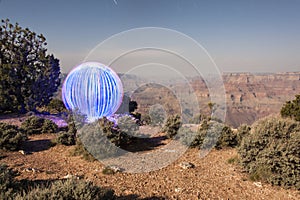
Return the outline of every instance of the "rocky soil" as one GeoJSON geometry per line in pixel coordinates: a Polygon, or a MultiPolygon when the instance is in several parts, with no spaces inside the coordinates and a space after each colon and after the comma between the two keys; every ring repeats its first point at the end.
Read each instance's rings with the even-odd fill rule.
{"type": "MultiPolygon", "coordinates": [[[[212,150],[206,157],[200,158],[198,149],[190,149],[182,156],[177,160],[166,167],[158,170],[146,173],[134,173],[118,172],[114,174],[103,174],[104,165],[100,161],[89,162],[78,156],[70,156],[70,152],[74,149],[74,146],[67,147],[60,145],[49,148],[50,140],[56,137],[54,134],[42,134],[31,137],[22,147],[25,153],[21,152],[1,152],[2,158],[0,162],[5,163],[19,172],[18,179],[43,180],[53,180],[74,177],[92,181],[96,184],[105,187],[113,188],[118,196],[118,199],[220,199],[300,199],[300,192],[293,190],[286,190],[281,188],[258,182],[253,182],[249,180],[246,173],[236,164],[231,164],[227,161],[232,158],[236,158],[237,154],[235,149],[212,150]],[[182,167],[190,163],[194,166],[188,167],[182,167]]],[[[150,151],[156,151],[159,149],[154,149],[150,151]]],[[[163,148],[161,146],[156,148],[163,148]]]]}

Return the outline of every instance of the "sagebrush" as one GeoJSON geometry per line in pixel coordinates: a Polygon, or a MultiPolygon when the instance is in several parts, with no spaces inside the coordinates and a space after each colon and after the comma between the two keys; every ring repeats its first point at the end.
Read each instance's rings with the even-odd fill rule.
{"type": "Polygon", "coordinates": [[[0,148],[5,150],[9,150],[13,151],[18,149],[22,142],[26,140],[27,138],[26,134],[23,133],[17,126],[4,123],[1,123],[0,121],[0,148]]]}
{"type": "Polygon", "coordinates": [[[37,134],[50,133],[55,133],[58,131],[58,127],[55,123],[50,120],[35,116],[32,116],[28,118],[21,124],[21,129],[22,129],[29,135],[37,134]]]}
{"type": "Polygon", "coordinates": [[[238,150],[242,166],[249,172],[252,180],[260,180],[268,182],[274,185],[282,186],[288,188],[293,187],[300,190],[300,123],[290,119],[284,119],[276,117],[269,117],[258,121],[252,126],[250,133],[244,137],[238,150]]]}
{"type": "Polygon", "coordinates": [[[26,180],[18,181],[14,178],[17,176],[17,173],[13,171],[3,164],[0,164],[0,199],[8,200],[40,200],[44,199],[51,200],[63,199],[74,200],[89,200],[100,199],[98,200],[107,199],[115,199],[114,190],[102,188],[94,185],[90,182],[86,182],[82,180],[78,180],[72,179],[64,180],[48,181],[38,182],[26,180]]]}

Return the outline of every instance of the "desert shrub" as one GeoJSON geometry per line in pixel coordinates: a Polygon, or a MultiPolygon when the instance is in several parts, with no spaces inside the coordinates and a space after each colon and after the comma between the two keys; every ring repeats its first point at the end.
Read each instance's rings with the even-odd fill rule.
{"type": "Polygon", "coordinates": [[[106,138],[117,147],[120,147],[129,143],[130,143],[132,137],[129,134],[128,135],[126,131],[136,131],[138,130],[138,126],[134,124],[135,122],[130,119],[126,117],[122,117],[120,118],[121,120],[120,124],[124,123],[123,124],[124,131],[122,131],[119,127],[115,127],[115,124],[104,117],[104,118],[99,119],[98,122],[100,126],[101,129],[99,133],[103,133],[106,138]],[[123,119],[123,123],[122,121],[123,119]]]}
{"type": "Polygon", "coordinates": [[[223,127],[220,135],[216,144],[216,148],[219,149],[223,148],[224,147],[235,147],[237,144],[237,137],[235,133],[234,134],[232,130],[229,126],[223,125],[223,127]]]}
{"type": "Polygon", "coordinates": [[[22,129],[29,135],[35,134],[50,133],[55,133],[58,131],[58,127],[55,123],[48,119],[41,118],[36,116],[32,116],[28,118],[21,124],[21,129],[22,129]]]}
{"type": "MultiPolygon", "coordinates": [[[[120,130],[121,131],[128,135],[137,137],[140,135],[138,134],[139,126],[137,124],[137,120],[131,117],[131,116],[126,115],[119,118],[118,117],[117,123],[120,130]]],[[[112,127],[111,128],[112,130],[112,127]]]]}
{"type": "Polygon", "coordinates": [[[240,146],[241,143],[243,138],[250,134],[251,127],[247,125],[244,124],[244,125],[239,126],[237,130],[236,138],[237,142],[237,146],[240,146]]]}
{"type": "Polygon", "coordinates": [[[4,164],[0,164],[0,199],[14,199],[14,198],[16,191],[17,183],[15,180],[16,175],[17,177],[17,173],[14,171],[8,168],[8,166],[4,164]]]}
{"type": "Polygon", "coordinates": [[[20,182],[15,179],[17,173],[13,171],[3,164],[0,164],[0,199],[27,200],[25,199],[31,200],[50,199],[48,200],[65,199],[75,200],[80,199],[84,200],[103,199],[115,199],[114,191],[110,189],[101,188],[92,184],[91,182],[86,182],[82,180],[74,180],[74,179],[54,181],[54,182],[37,183],[28,181],[29,180],[20,182]]]}
{"type": "Polygon", "coordinates": [[[190,128],[183,126],[181,126],[178,131],[177,135],[173,138],[177,140],[178,140],[183,144],[187,146],[195,147],[197,145],[194,145],[194,144],[196,140],[196,136],[198,136],[198,134],[190,129],[190,128]]]}
{"type": "Polygon", "coordinates": [[[296,120],[296,121],[300,121],[300,94],[295,96],[296,97],[295,99],[291,101],[287,101],[283,106],[281,109],[281,113],[280,111],[282,117],[289,117],[296,120]]]}
{"type": "Polygon", "coordinates": [[[20,144],[27,139],[26,135],[19,130],[17,126],[12,125],[4,123],[0,123],[0,148],[6,150],[17,150],[20,144]]]}
{"type": "Polygon", "coordinates": [[[75,145],[76,143],[76,139],[75,135],[69,132],[59,132],[59,133],[56,139],[55,138],[55,143],[64,145],[68,146],[75,145]]]}
{"type": "Polygon", "coordinates": [[[194,133],[190,131],[184,127],[183,128],[180,132],[179,132],[181,136],[179,137],[182,139],[180,139],[183,144],[188,145],[193,148],[198,147],[200,148],[202,146],[203,142],[204,139],[207,131],[209,127],[208,122],[205,120],[200,126],[198,130],[193,134],[194,133]]]}
{"type": "Polygon", "coordinates": [[[207,120],[207,116],[204,116],[206,115],[199,113],[201,114],[198,114],[189,120],[190,123],[193,124],[200,124],[202,121],[207,120]]]}
{"type": "Polygon", "coordinates": [[[230,127],[227,126],[221,123],[220,123],[213,121],[207,122],[209,121],[204,120],[202,124],[200,126],[196,133],[190,132],[188,134],[181,136],[181,140],[183,144],[189,144],[191,148],[192,147],[196,147],[204,149],[209,149],[213,147],[217,148],[215,149],[220,149],[226,147],[234,147],[237,145],[236,134],[234,134],[230,127]]]}
{"type": "Polygon", "coordinates": [[[97,159],[101,159],[117,155],[119,155],[121,149],[117,147],[125,146],[131,142],[132,136],[127,135],[127,134],[114,125],[114,123],[110,121],[105,117],[99,120],[92,123],[84,125],[78,132],[78,136],[80,140],[84,146],[87,151],[97,159]]]}
{"type": "Polygon", "coordinates": [[[47,111],[51,113],[56,113],[67,112],[67,110],[62,100],[58,99],[52,99],[48,105],[46,107],[47,111]]]}
{"type": "Polygon", "coordinates": [[[177,132],[181,126],[182,124],[181,119],[179,115],[172,115],[168,117],[166,121],[162,130],[164,132],[168,135],[165,135],[169,138],[173,138],[177,133],[177,132]]]}
{"type": "Polygon", "coordinates": [[[150,115],[146,114],[144,115],[142,115],[141,120],[143,125],[150,125],[151,123],[151,119],[150,115]]]}
{"type": "Polygon", "coordinates": [[[52,121],[48,119],[44,119],[44,122],[42,128],[42,133],[56,133],[58,130],[58,126],[52,121]]]}
{"type": "Polygon", "coordinates": [[[149,115],[151,120],[151,125],[155,126],[159,126],[163,125],[164,122],[166,118],[166,114],[163,107],[161,105],[157,104],[156,104],[152,106],[151,106],[149,111],[149,115]]]}
{"type": "Polygon", "coordinates": [[[36,186],[28,191],[29,192],[24,191],[23,194],[19,194],[16,196],[16,200],[36,200],[45,199],[54,200],[58,199],[79,200],[77,199],[85,200],[89,200],[100,199],[98,200],[107,199],[115,199],[114,191],[110,189],[105,189],[94,185],[90,182],[86,182],[82,180],[67,179],[69,180],[62,180],[56,181],[48,185],[36,186]]]}
{"type": "Polygon", "coordinates": [[[269,117],[258,121],[254,124],[252,126],[250,134],[244,137],[238,151],[240,156],[241,163],[250,174],[250,178],[253,180],[259,180],[268,182],[272,184],[287,187],[294,187],[300,190],[300,123],[289,119],[284,119],[272,117],[269,117]]]}
{"type": "Polygon", "coordinates": [[[239,160],[238,156],[235,156],[230,158],[226,161],[230,164],[235,164],[239,162],[239,160]]]}
{"type": "Polygon", "coordinates": [[[75,145],[76,143],[76,137],[77,129],[74,121],[72,115],[69,115],[67,120],[68,122],[67,131],[63,131],[59,132],[59,133],[56,138],[53,142],[55,144],[60,144],[68,146],[75,145]]]}
{"type": "Polygon", "coordinates": [[[111,142],[115,142],[118,143],[123,139],[119,138],[123,136],[117,135],[115,134],[110,131],[106,132],[97,122],[94,123],[88,124],[83,127],[78,133],[79,138],[82,143],[84,147],[93,157],[97,159],[101,159],[109,157],[114,155],[117,153],[118,149],[114,143],[111,142]]]}
{"type": "Polygon", "coordinates": [[[75,148],[70,152],[71,156],[80,156],[85,160],[90,161],[88,162],[92,162],[96,160],[94,156],[90,153],[87,150],[83,144],[80,140],[81,139],[77,138],[75,148]]]}
{"type": "Polygon", "coordinates": [[[115,174],[115,172],[110,166],[106,166],[102,171],[103,174],[108,175],[115,174]]]}
{"type": "Polygon", "coordinates": [[[136,119],[136,123],[139,124],[141,124],[141,115],[142,117],[141,113],[137,112],[131,112],[130,115],[134,118],[136,119]]]}

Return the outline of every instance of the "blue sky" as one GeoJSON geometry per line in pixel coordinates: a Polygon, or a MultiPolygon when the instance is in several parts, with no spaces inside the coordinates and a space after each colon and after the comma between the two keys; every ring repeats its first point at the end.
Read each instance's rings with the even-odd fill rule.
{"type": "Polygon", "coordinates": [[[143,27],[162,27],[176,30],[190,36],[207,49],[221,71],[228,72],[267,72],[300,71],[300,1],[296,0],[235,1],[225,0],[221,1],[171,0],[93,0],[86,1],[80,0],[65,1],[51,0],[46,1],[38,0],[0,0],[0,18],[9,18],[13,23],[17,22],[23,27],[27,27],[38,33],[43,33],[47,39],[49,52],[53,53],[59,58],[63,71],[68,71],[76,65],[81,63],[90,50],[94,48],[98,43],[115,34],[129,29],[143,27]]]}

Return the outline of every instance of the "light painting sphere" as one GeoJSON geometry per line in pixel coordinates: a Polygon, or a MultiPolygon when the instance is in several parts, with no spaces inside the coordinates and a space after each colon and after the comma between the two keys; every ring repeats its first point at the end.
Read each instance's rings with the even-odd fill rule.
{"type": "Polygon", "coordinates": [[[110,116],[116,112],[121,104],[123,95],[123,87],[120,79],[116,73],[110,68],[100,63],[94,62],[87,62],[78,66],[69,73],[64,82],[62,89],[62,98],[65,105],[68,110],[75,111],[87,116],[87,120],[91,122],[104,116],[110,116]]]}

